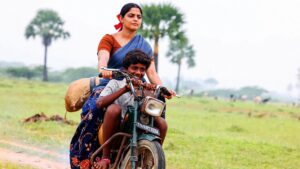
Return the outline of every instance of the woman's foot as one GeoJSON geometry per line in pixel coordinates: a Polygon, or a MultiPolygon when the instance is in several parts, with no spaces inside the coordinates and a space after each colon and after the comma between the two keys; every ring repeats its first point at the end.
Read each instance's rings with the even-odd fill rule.
{"type": "Polygon", "coordinates": [[[110,161],[108,158],[104,158],[100,160],[96,160],[93,165],[93,169],[109,169],[110,161]]]}

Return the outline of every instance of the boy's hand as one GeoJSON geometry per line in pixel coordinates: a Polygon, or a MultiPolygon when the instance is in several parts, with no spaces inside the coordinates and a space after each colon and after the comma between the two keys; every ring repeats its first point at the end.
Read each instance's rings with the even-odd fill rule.
{"type": "Polygon", "coordinates": [[[176,92],[170,89],[165,88],[166,91],[164,93],[166,94],[162,94],[162,96],[168,99],[172,99],[172,97],[177,95],[176,92]]]}
{"type": "Polygon", "coordinates": [[[177,95],[176,92],[170,89],[167,90],[172,94],[170,96],[166,96],[167,99],[171,99],[172,97],[177,95]]]}
{"type": "Polygon", "coordinates": [[[140,80],[136,78],[131,78],[131,80],[134,86],[140,86],[143,82],[140,80]]]}
{"type": "MultiPolygon", "coordinates": [[[[131,78],[131,83],[132,81],[133,86],[138,86],[142,84],[142,81],[136,78],[131,78]]],[[[126,86],[127,91],[130,91],[130,85],[128,82],[126,86]]]]}
{"type": "Polygon", "coordinates": [[[144,83],[144,85],[145,89],[150,90],[156,91],[154,90],[156,90],[156,86],[158,85],[148,83],[144,83]]]}

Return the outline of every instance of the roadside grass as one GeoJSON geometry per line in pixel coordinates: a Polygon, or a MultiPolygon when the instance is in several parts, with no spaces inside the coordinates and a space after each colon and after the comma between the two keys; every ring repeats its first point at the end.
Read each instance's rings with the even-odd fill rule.
{"type": "MultiPolygon", "coordinates": [[[[15,79],[1,79],[0,84],[0,106],[1,110],[0,117],[0,133],[1,139],[12,140],[16,140],[33,145],[38,145],[45,148],[49,147],[58,149],[65,150],[67,143],[71,136],[75,126],[72,126],[52,121],[32,123],[23,123],[24,119],[38,113],[42,112],[49,116],[57,114],[63,117],[65,112],[64,107],[64,94],[68,85],[61,84],[41,83],[43,82],[30,81],[15,79]]],[[[68,118],[79,121],[79,113],[72,114],[68,114],[68,118]]]]}
{"type": "Polygon", "coordinates": [[[19,168],[26,169],[36,169],[32,167],[31,166],[25,165],[14,164],[10,162],[6,162],[4,163],[0,163],[0,169],[21,169],[19,168]]]}
{"type": "Polygon", "coordinates": [[[167,118],[169,126],[169,131],[164,146],[167,158],[169,168],[230,168],[276,168],[280,169],[285,168],[299,168],[300,164],[300,135],[296,133],[300,130],[300,121],[293,116],[299,116],[300,112],[299,108],[290,107],[286,105],[280,104],[257,105],[250,102],[233,102],[201,98],[190,98],[188,99],[180,99],[169,101],[168,108],[167,118]],[[259,114],[268,112],[263,116],[258,116],[259,114]],[[249,112],[254,112],[250,117],[249,112]],[[289,112],[293,112],[292,117],[289,112]]]}
{"type": "MultiPolygon", "coordinates": [[[[163,146],[167,160],[167,168],[170,169],[226,169],[245,169],[262,168],[279,169],[286,168],[297,169],[300,165],[300,108],[294,107],[279,103],[257,104],[250,102],[232,102],[225,100],[215,100],[208,98],[187,97],[179,99],[175,98],[167,101],[167,119],[169,128],[166,140],[163,146]]],[[[37,113],[43,112],[48,116],[56,114],[64,116],[64,95],[67,88],[67,84],[56,84],[22,80],[10,79],[1,79],[0,84],[0,135],[1,139],[14,141],[40,147],[46,149],[53,150],[68,155],[68,149],[70,140],[77,126],[54,122],[23,123],[22,120],[37,113]]],[[[68,119],[79,122],[80,112],[68,113],[68,119]]],[[[8,147],[8,146],[0,144],[0,147],[8,147]]]]}

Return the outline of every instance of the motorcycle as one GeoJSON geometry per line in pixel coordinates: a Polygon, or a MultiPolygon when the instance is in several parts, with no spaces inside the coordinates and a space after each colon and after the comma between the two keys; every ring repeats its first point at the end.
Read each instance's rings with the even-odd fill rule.
{"type": "Polygon", "coordinates": [[[93,164],[97,156],[101,155],[103,147],[114,142],[117,142],[116,147],[111,149],[111,163],[110,168],[117,169],[165,169],[165,156],[161,144],[160,131],[154,127],[154,118],[161,115],[165,108],[165,103],[157,98],[162,98],[162,94],[170,96],[172,94],[164,87],[158,86],[153,90],[146,90],[145,82],[139,85],[134,87],[132,80],[131,81],[132,76],[118,69],[105,69],[113,72],[113,78],[126,78],[127,85],[129,84],[131,93],[134,97],[134,106],[129,106],[125,117],[128,117],[124,125],[125,126],[121,131],[116,133],[98,148],[91,157],[91,164],[93,164]]]}

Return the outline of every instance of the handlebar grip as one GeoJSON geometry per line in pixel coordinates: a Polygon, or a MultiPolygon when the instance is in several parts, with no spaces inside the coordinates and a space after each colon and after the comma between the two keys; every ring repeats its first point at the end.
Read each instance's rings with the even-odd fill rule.
{"type": "MultiPolygon", "coordinates": [[[[114,78],[118,77],[118,76],[117,72],[112,72],[112,78],[114,78]]],[[[103,78],[103,75],[101,71],[98,75],[98,77],[103,78]]]]}

